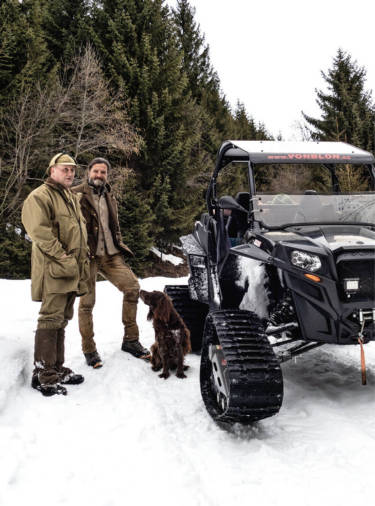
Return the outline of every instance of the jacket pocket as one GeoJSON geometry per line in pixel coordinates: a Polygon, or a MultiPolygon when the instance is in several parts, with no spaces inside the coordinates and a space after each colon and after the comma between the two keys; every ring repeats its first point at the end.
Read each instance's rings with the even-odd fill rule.
{"type": "Polygon", "coordinates": [[[49,273],[52,278],[57,279],[64,278],[69,279],[74,278],[78,278],[79,274],[78,273],[78,265],[76,260],[73,256],[68,256],[68,257],[54,261],[49,264],[49,273]]]}

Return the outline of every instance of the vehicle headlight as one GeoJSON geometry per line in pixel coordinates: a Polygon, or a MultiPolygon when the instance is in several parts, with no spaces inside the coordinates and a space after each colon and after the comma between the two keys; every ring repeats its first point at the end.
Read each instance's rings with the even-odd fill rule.
{"type": "Polygon", "coordinates": [[[319,256],[315,255],[303,251],[295,250],[291,252],[291,263],[296,266],[303,269],[307,270],[311,272],[315,272],[321,268],[321,262],[319,256]]]}

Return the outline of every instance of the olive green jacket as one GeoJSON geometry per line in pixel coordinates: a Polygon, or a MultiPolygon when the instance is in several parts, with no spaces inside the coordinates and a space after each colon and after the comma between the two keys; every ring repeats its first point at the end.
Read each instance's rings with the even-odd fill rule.
{"type": "Polygon", "coordinates": [[[30,193],[24,203],[22,211],[22,222],[28,234],[32,240],[31,279],[32,300],[41,301],[44,293],[63,293],[76,292],[79,296],[87,292],[86,282],[89,276],[89,265],[87,239],[86,224],[81,212],[78,197],[49,177],[45,183],[30,193]],[[68,256],[63,258],[64,254],[68,256]]]}

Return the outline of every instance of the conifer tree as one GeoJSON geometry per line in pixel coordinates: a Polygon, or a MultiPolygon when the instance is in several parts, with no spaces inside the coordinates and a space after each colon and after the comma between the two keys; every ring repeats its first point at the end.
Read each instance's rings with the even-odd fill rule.
{"type": "MultiPolygon", "coordinates": [[[[163,229],[157,232],[157,240],[176,240],[182,231],[183,222],[179,228],[176,222],[179,217],[189,212],[188,204],[191,199],[186,188],[192,173],[195,169],[193,161],[194,148],[200,141],[200,115],[193,102],[181,61],[182,57],[178,47],[175,30],[168,7],[164,6],[164,0],[105,0],[95,3],[93,11],[95,20],[94,29],[94,43],[102,57],[107,75],[116,88],[122,90],[124,98],[129,99],[129,110],[131,121],[138,129],[144,140],[144,146],[140,156],[132,161],[132,166],[137,172],[143,191],[151,197],[153,187],[158,177],[169,182],[168,205],[175,210],[173,229],[171,221],[163,222],[163,218],[159,211],[160,207],[155,207],[156,220],[163,224],[163,229]],[[185,209],[185,213],[179,213],[180,209],[185,209]]],[[[189,218],[193,221],[194,212],[189,218]]]]}
{"type": "Polygon", "coordinates": [[[270,140],[271,138],[265,127],[262,123],[256,124],[253,118],[249,116],[243,103],[239,101],[237,101],[236,109],[234,115],[234,128],[235,138],[241,140],[270,140]]]}
{"type": "Polygon", "coordinates": [[[50,57],[44,38],[42,23],[44,8],[44,0],[25,0],[21,3],[17,0],[4,0],[0,6],[0,108],[5,106],[12,97],[16,96],[21,90],[32,86],[37,81],[46,81],[51,70],[50,57]]]}
{"type": "Polygon", "coordinates": [[[56,63],[63,66],[74,58],[79,51],[90,41],[91,31],[90,0],[44,0],[46,3],[43,19],[43,25],[46,41],[48,48],[56,63]]]}
{"type": "Polygon", "coordinates": [[[176,8],[173,12],[173,16],[177,29],[179,45],[182,55],[182,64],[189,81],[189,88],[194,98],[201,104],[203,93],[207,92],[207,88],[211,88],[211,90],[218,90],[218,77],[211,64],[209,56],[209,46],[204,44],[204,36],[200,33],[200,29],[194,18],[195,13],[195,9],[190,6],[188,0],[178,0],[176,8]]]}
{"type": "Polygon", "coordinates": [[[375,129],[374,124],[375,116],[371,93],[365,89],[366,73],[365,69],[357,64],[349,54],[339,48],[331,69],[326,73],[321,73],[328,86],[328,91],[316,90],[317,96],[316,101],[321,110],[321,118],[314,118],[302,113],[310,128],[311,136],[315,140],[330,141],[342,141],[350,143],[370,151],[374,151],[374,137],[375,129]]]}
{"type": "Polygon", "coordinates": [[[201,107],[203,111],[204,128],[202,138],[202,145],[210,152],[213,163],[219,145],[224,139],[233,138],[233,119],[230,106],[220,88],[220,80],[210,61],[209,46],[205,44],[205,40],[194,18],[196,10],[190,6],[188,0],[178,0],[176,8],[173,12],[174,22],[176,26],[180,50],[182,54],[182,64],[189,81],[189,88],[193,97],[201,107]]]}
{"type": "Polygon", "coordinates": [[[137,275],[143,275],[144,270],[147,266],[147,257],[149,254],[149,250],[152,245],[152,238],[153,214],[144,197],[138,190],[136,176],[133,172],[128,170],[122,180],[121,184],[114,184],[114,190],[117,196],[119,220],[122,236],[124,241],[130,248],[134,254],[134,258],[126,259],[135,271],[137,275]]]}
{"type": "Polygon", "coordinates": [[[11,225],[0,224],[0,278],[11,279],[22,279],[30,277],[30,268],[31,242],[25,239],[24,234],[20,228],[9,226],[11,225]]]}
{"type": "Polygon", "coordinates": [[[162,234],[165,223],[169,223],[173,218],[173,209],[171,209],[169,201],[170,187],[169,178],[158,174],[154,182],[150,195],[150,203],[154,212],[154,217],[153,228],[156,234],[156,245],[162,250],[164,250],[168,240],[168,236],[166,234],[162,234]]]}
{"type": "MultiPolygon", "coordinates": [[[[237,100],[237,103],[234,115],[233,137],[240,140],[271,140],[272,138],[262,123],[256,124],[253,118],[249,116],[243,103],[237,100]]],[[[271,175],[269,168],[257,167],[255,174],[256,178],[257,188],[267,187],[271,180],[271,175]]],[[[246,177],[246,172],[244,169],[243,174],[243,185],[246,177]]]]}

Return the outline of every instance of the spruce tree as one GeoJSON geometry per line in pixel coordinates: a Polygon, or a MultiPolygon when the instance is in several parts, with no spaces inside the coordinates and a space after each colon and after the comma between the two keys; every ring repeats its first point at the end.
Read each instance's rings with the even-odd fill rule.
{"type": "Polygon", "coordinates": [[[48,48],[56,64],[63,66],[74,58],[90,40],[92,34],[91,29],[92,19],[90,13],[90,0],[43,0],[46,1],[43,19],[43,27],[48,48]]]}
{"type": "Polygon", "coordinates": [[[189,81],[189,88],[193,97],[201,107],[202,111],[203,130],[201,144],[211,155],[210,163],[213,163],[219,146],[224,139],[233,138],[233,118],[230,105],[221,91],[219,78],[211,63],[209,53],[209,46],[205,44],[205,40],[195,19],[195,9],[189,5],[188,0],[178,0],[176,8],[173,12],[173,17],[177,30],[179,48],[182,54],[182,64],[189,81]]]}
{"type": "Polygon", "coordinates": [[[135,174],[128,171],[128,176],[124,178],[123,183],[115,188],[117,198],[118,206],[119,221],[122,235],[124,241],[130,248],[135,256],[126,260],[135,271],[138,276],[143,275],[144,270],[147,266],[147,259],[152,242],[152,238],[153,215],[150,208],[146,202],[143,195],[137,190],[137,182],[135,174]]]}
{"type": "MultiPolygon", "coordinates": [[[[183,69],[174,26],[168,7],[164,6],[164,0],[105,0],[94,4],[94,43],[101,56],[108,76],[117,89],[122,90],[124,99],[129,101],[129,112],[131,121],[138,129],[144,140],[144,146],[139,157],[132,160],[131,165],[137,172],[142,189],[149,197],[151,206],[153,189],[158,177],[169,182],[168,205],[175,210],[174,220],[165,222],[157,206],[153,208],[157,221],[164,224],[159,233],[154,230],[157,241],[176,241],[183,230],[183,221],[177,226],[178,217],[190,212],[189,205],[191,198],[188,186],[192,173],[195,169],[193,156],[200,139],[200,115],[189,92],[188,81],[183,69]]],[[[190,218],[192,222],[195,213],[191,212],[190,218]]]]}
{"type": "Polygon", "coordinates": [[[176,8],[173,12],[174,23],[176,24],[179,44],[180,49],[182,53],[182,64],[189,81],[189,88],[194,98],[201,104],[203,93],[207,91],[207,87],[212,90],[217,90],[218,81],[218,77],[211,64],[209,54],[209,46],[205,45],[204,38],[194,18],[195,14],[195,9],[190,6],[188,0],[178,0],[176,8]]]}
{"type": "Polygon", "coordinates": [[[365,89],[366,70],[353,61],[351,55],[339,49],[331,67],[326,74],[322,70],[322,75],[327,84],[328,91],[316,90],[317,96],[316,101],[321,110],[321,118],[314,118],[302,113],[310,128],[311,137],[316,140],[329,141],[344,141],[370,151],[374,150],[375,117],[374,106],[372,101],[371,92],[365,89]]]}
{"type": "Polygon", "coordinates": [[[48,77],[51,70],[50,57],[44,38],[44,34],[42,26],[42,21],[44,14],[44,0],[25,0],[21,3],[17,0],[4,0],[0,6],[0,108],[5,107],[10,100],[18,95],[20,90],[34,86],[36,81],[45,81],[48,77]]]}
{"type": "Polygon", "coordinates": [[[23,279],[31,277],[30,276],[31,241],[25,239],[24,232],[21,228],[15,227],[9,224],[0,224],[0,278],[11,279],[23,279]]]}
{"type": "Polygon", "coordinates": [[[241,140],[271,140],[272,138],[262,123],[256,124],[253,118],[249,116],[243,103],[237,100],[237,103],[234,115],[234,128],[235,138],[241,140]]]}

